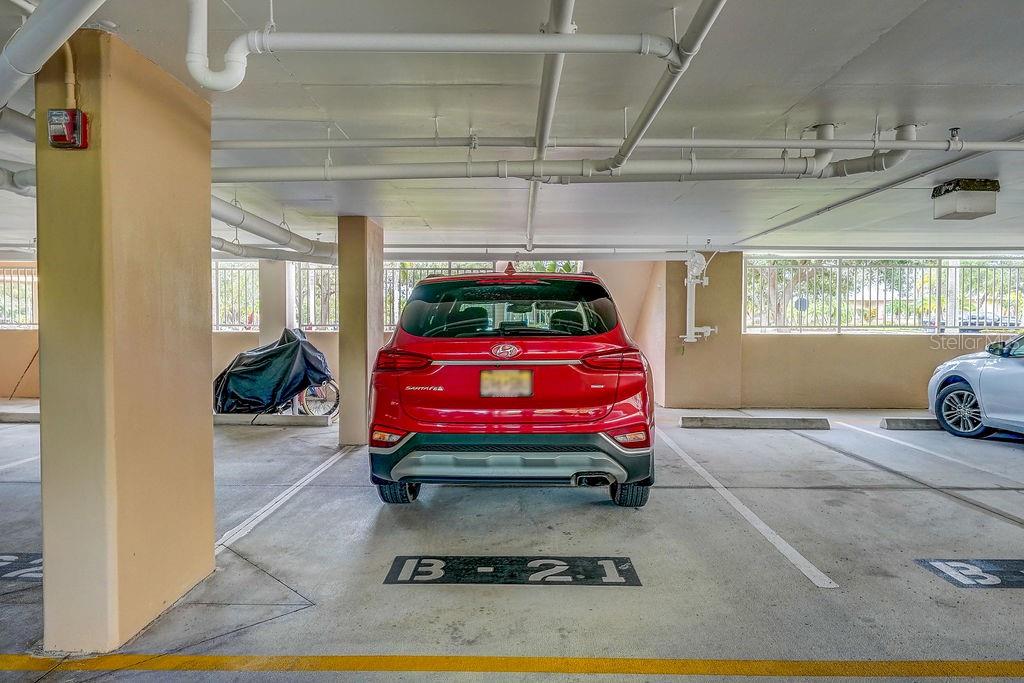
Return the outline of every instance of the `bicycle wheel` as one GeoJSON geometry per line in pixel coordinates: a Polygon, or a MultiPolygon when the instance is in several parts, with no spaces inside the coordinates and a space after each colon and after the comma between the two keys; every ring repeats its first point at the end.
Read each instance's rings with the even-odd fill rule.
{"type": "Polygon", "coordinates": [[[309,415],[336,417],[340,409],[340,391],[335,381],[331,380],[319,386],[311,386],[299,395],[299,408],[304,414],[309,415]]]}

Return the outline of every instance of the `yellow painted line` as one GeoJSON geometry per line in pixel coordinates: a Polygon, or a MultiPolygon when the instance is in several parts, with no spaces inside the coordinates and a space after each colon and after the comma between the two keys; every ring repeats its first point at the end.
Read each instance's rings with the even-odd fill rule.
{"type": "Polygon", "coordinates": [[[885,661],[861,660],[753,660],[530,657],[362,655],[291,656],[115,654],[79,659],[59,659],[21,655],[0,655],[0,670],[37,671],[55,668],[60,671],[286,671],[290,672],[349,671],[599,674],[815,677],[836,676],[859,677],[987,677],[1024,678],[1024,661],[956,660],[907,660],[885,661]]]}

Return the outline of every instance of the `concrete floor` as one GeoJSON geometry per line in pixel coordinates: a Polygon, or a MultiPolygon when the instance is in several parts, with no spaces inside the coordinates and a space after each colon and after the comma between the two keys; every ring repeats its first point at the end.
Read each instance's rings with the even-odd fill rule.
{"type": "MultiPolygon", "coordinates": [[[[624,665],[592,658],[641,658],[639,680],[671,680],[670,672],[710,673],[723,679],[758,668],[778,673],[778,680],[821,675],[838,660],[1020,660],[1024,590],[959,588],[915,564],[916,558],[1024,558],[1024,440],[961,441],[940,432],[883,432],[876,428],[882,413],[798,411],[832,418],[834,429],[823,432],[683,430],[674,426],[681,411],[661,411],[656,485],[646,509],[617,509],[602,489],[503,488],[426,486],[413,506],[384,507],[368,482],[365,450],[337,453],[335,428],[218,427],[216,431],[217,534],[225,534],[285,491],[291,497],[218,555],[218,570],[121,651],[145,656],[100,662],[107,671],[0,672],[0,680],[88,680],[111,677],[150,680],[307,680],[318,675],[333,680],[544,680],[552,676],[518,670],[557,671],[562,680],[621,680],[624,665]],[[393,558],[400,555],[630,556],[643,587],[432,585],[382,585],[393,558]],[[398,655],[385,662],[395,671],[323,671],[362,665],[333,655],[398,655]],[[838,588],[819,588],[800,569],[801,562],[836,583],[838,588]],[[337,459],[300,491],[288,487],[331,458],[337,459]],[[252,660],[252,656],[303,655],[299,660],[252,660]],[[465,659],[412,660],[415,655],[438,655],[465,659]],[[529,660],[487,660],[494,656],[525,657],[529,660]],[[446,667],[463,673],[416,671],[446,667]],[[699,469],[727,490],[714,489],[699,469]],[[605,677],[574,672],[613,671],[605,677]],[[793,660],[811,660],[803,670],[793,660]]],[[[0,425],[0,553],[40,552],[39,470],[38,455],[37,425],[0,425]]],[[[20,654],[37,649],[41,633],[41,590],[38,582],[0,580],[0,653],[20,654]]],[[[923,663],[847,672],[882,673],[911,680],[952,671],[923,663]]],[[[981,673],[975,665],[965,664],[962,675],[981,673]]]]}

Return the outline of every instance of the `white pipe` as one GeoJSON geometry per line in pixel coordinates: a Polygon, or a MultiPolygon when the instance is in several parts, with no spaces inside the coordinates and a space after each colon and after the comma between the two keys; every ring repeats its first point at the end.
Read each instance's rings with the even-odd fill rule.
{"type": "Polygon", "coordinates": [[[190,74],[204,88],[220,91],[235,89],[245,78],[248,54],[287,51],[320,51],[398,53],[449,53],[542,54],[565,53],[590,54],[650,54],[674,63],[682,60],[671,38],[649,34],[574,35],[570,34],[485,34],[369,33],[289,33],[266,30],[249,32],[238,37],[230,44],[224,59],[224,69],[216,72],[209,69],[207,0],[189,0],[189,28],[186,61],[190,74]]]}
{"type": "Polygon", "coordinates": [[[18,182],[17,175],[15,172],[4,168],[0,168],[0,190],[6,190],[22,196],[36,197],[36,188],[30,185],[24,185],[18,182]]]}
{"type": "MultiPolygon", "coordinates": [[[[215,196],[211,196],[211,217],[237,228],[281,245],[292,251],[288,254],[284,250],[264,249],[268,253],[261,256],[253,250],[262,248],[253,246],[248,248],[251,256],[255,258],[276,258],[271,253],[281,252],[280,259],[297,260],[320,263],[337,263],[337,245],[311,240],[272,223],[215,196]]],[[[0,166],[0,190],[5,190],[26,196],[36,196],[36,169],[31,167],[15,171],[0,166]]],[[[234,245],[230,241],[223,244],[234,245]]],[[[215,246],[217,250],[226,251],[215,246]]]]}
{"type": "Polygon", "coordinates": [[[724,7],[726,0],[703,0],[698,8],[678,46],[681,58],[678,63],[670,62],[658,83],[614,156],[598,163],[597,171],[605,171],[620,168],[629,158],[671,95],[675,87],[699,50],[711,27],[724,7]]]}
{"type": "MultiPolygon", "coordinates": [[[[213,183],[372,180],[448,179],[467,178],[519,178],[527,180],[552,176],[596,177],[600,175],[592,159],[569,160],[484,161],[318,166],[221,167],[212,169],[213,183]]],[[[614,171],[613,176],[758,174],[783,175],[810,175],[815,167],[813,157],[790,158],[635,160],[614,171]]]]}
{"type": "Polygon", "coordinates": [[[36,137],[35,122],[33,118],[8,107],[0,109],[0,131],[4,131],[12,134],[22,139],[30,142],[34,142],[36,137]]]}
{"type": "MultiPolygon", "coordinates": [[[[543,66],[534,142],[534,159],[545,159],[551,131],[565,54],[546,54],[543,66]]],[[[562,34],[575,32],[572,17],[575,0],[551,0],[548,21],[544,28],[545,34],[562,34]]],[[[534,231],[534,224],[540,187],[537,181],[531,181],[528,194],[525,247],[529,252],[533,249],[534,231]]]]}
{"type": "MultiPolygon", "coordinates": [[[[685,149],[741,149],[866,150],[870,151],[893,150],[952,152],[1024,152],[1024,142],[1004,141],[970,141],[962,139],[917,140],[853,139],[779,139],[651,138],[645,137],[639,141],[638,148],[685,149]]],[[[314,139],[276,140],[256,139],[214,140],[211,147],[216,150],[385,148],[467,148],[474,144],[478,147],[534,148],[534,137],[425,137],[420,138],[314,139]]],[[[561,137],[551,136],[547,149],[618,148],[622,143],[624,138],[586,137],[561,137]]]]}
{"type": "MultiPolygon", "coordinates": [[[[885,152],[875,152],[871,155],[850,159],[838,160],[827,164],[817,176],[821,178],[842,177],[864,173],[884,171],[904,161],[910,154],[909,150],[901,149],[891,149],[885,152]]],[[[916,125],[908,124],[896,127],[896,140],[907,141],[916,140],[916,125]]]]}
{"type": "Polygon", "coordinates": [[[337,245],[311,240],[264,219],[216,196],[211,196],[211,216],[216,219],[229,225],[276,243],[303,255],[327,259],[331,262],[337,262],[337,245]]]}
{"type": "Polygon", "coordinates": [[[13,4],[22,10],[26,14],[31,14],[37,9],[37,5],[27,0],[8,0],[13,4]]]}
{"type": "Polygon", "coordinates": [[[37,8],[14,35],[0,54],[0,108],[5,107],[13,95],[42,68],[45,63],[92,15],[106,0],[62,0],[58,2],[50,0],[37,8]]]}
{"type": "Polygon", "coordinates": [[[332,258],[300,254],[290,250],[269,248],[252,245],[244,245],[224,240],[215,236],[211,236],[211,245],[212,249],[244,258],[268,260],[305,262],[333,265],[337,263],[336,258],[332,258]]]}

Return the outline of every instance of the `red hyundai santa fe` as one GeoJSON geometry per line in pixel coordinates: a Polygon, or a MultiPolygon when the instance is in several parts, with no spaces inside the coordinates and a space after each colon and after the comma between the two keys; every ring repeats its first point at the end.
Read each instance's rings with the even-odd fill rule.
{"type": "Polygon", "coordinates": [[[654,477],[652,379],[646,359],[623,328],[611,297],[600,279],[590,274],[508,273],[429,277],[415,285],[392,340],[378,353],[371,381],[370,476],[385,503],[409,503],[416,499],[422,483],[530,483],[609,487],[612,500],[620,506],[639,507],[646,503],[654,477]]]}

